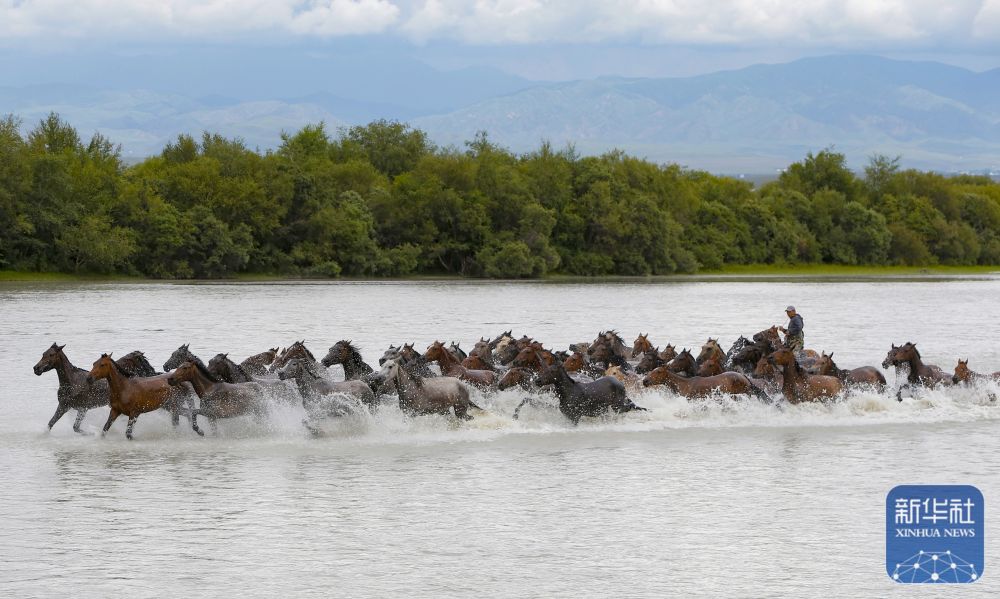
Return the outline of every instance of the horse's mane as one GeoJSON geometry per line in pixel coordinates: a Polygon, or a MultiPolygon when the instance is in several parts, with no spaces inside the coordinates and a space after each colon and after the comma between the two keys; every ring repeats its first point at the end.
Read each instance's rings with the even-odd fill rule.
{"type": "Polygon", "coordinates": [[[228,359],[228,355],[220,353],[216,357],[217,359],[220,355],[225,363],[234,371],[248,380],[253,380],[253,377],[243,368],[241,364],[237,363],[229,358],[228,359]]]}
{"type": "Polygon", "coordinates": [[[360,356],[360,347],[354,345],[351,340],[341,340],[337,342],[343,345],[352,355],[356,355],[360,356]]]}
{"type": "Polygon", "coordinates": [[[195,365],[202,375],[209,379],[212,382],[216,383],[223,382],[210,372],[207,367],[203,364],[200,358],[198,361],[189,361],[195,365]]]}

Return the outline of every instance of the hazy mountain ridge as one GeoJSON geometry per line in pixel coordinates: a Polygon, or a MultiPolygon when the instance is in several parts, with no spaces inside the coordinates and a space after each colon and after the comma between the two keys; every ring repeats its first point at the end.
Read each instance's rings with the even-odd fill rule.
{"type": "MultiPolygon", "coordinates": [[[[557,83],[532,82],[485,69],[445,72],[420,63],[403,65],[374,63],[368,71],[353,62],[316,60],[301,76],[328,73],[333,77],[313,80],[314,91],[306,93],[308,82],[273,87],[270,97],[261,84],[245,78],[228,93],[203,82],[178,93],[66,84],[53,84],[0,88],[0,112],[15,112],[30,124],[51,110],[61,113],[85,134],[97,129],[119,142],[133,155],[155,153],[176,133],[209,130],[245,138],[250,146],[273,147],[279,142],[279,132],[322,120],[334,127],[384,117],[405,120],[427,130],[436,143],[460,145],[483,129],[496,141],[517,151],[529,151],[545,138],[558,146],[571,142],[583,153],[601,152],[616,147],[655,159],[726,171],[778,168],[808,151],[833,145],[856,162],[875,152],[903,154],[908,163],[927,168],[979,168],[1000,166],[1000,68],[980,73],[938,63],[901,61],[869,56],[829,56],[683,78],[633,79],[612,77],[557,83]]],[[[261,68],[264,74],[277,68],[273,61],[261,68]]],[[[287,72],[279,77],[285,82],[295,77],[287,72]]]]}

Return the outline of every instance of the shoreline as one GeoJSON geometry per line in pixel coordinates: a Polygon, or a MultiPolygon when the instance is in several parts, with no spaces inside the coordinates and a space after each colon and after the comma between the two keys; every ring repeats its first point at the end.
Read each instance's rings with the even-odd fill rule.
{"type": "Polygon", "coordinates": [[[661,282],[695,280],[727,280],[776,278],[783,279],[808,278],[853,279],[896,277],[910,279],[928,279],[975,275],[1000,275],[1000,266],[936,266],[918,267],[896,266],[858,266],[817,264],[813,265],[733,265],[716,270],[707,270],[689,274],[635,276],[617,275],[589,276],[554,274],[539,278],[511,279],[474,278],[443,274],[400,277],[362,277],[315,278],[259,273],[244,273],[232,278],[220,279],[155,279],[137,276],[81,274],[0,270],[0,283],[153,283],[176,284],[251,283],[277,283],[394,282],[447,281],[474,283],[545,282],[661,282]]]}

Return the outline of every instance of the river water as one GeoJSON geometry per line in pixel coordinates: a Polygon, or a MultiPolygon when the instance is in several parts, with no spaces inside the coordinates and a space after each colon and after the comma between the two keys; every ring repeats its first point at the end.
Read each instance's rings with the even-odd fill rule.
{"type": "MultiPolygon", "coordinates": [[[[784,321],[783,306],[794,303],[805,318],[807,347],[835,352],[840,366],[878,365],[892,342],[916,341],[925,360],[951,370],[960,356],[976,371],[1000,371],[1000,277],[939,279],[768,279],[677,280],[647,283],[376,282],[241,284],[0,284],[0,398],[6,414],[0,422],[0,596],[12,597],[370,596],[720,596],[789,597],[910,596],[916,590],[890,581],[884,567],[884,507],[887,490],[900,483],[976,484],[986,496],[986,569],[981,581],[958,590],[965,596],[998,596],[1000,584],[992,561],[1000,552],[993,522],[1000,521],[1000,407],[987,399],[990,388],[931,391],[903,402],[864,392],[830,405],[795,406],[782,410],[752,402],[688,401],[654,390],[633,398],[651,411],[569,425],[557,412],[528,407],[518,422],[509,417],[524,392],[473,397],[492,414],[461,425],[442,417],[406,418],[390,405],[376,417],[330,425],[324,438],[310,438],[301,427],[301,408],[277,408],[266,421],[224,421],[217,435],[197,439],[185,425],[173,431],[166,416],[154,412],[138,419],[135,442],[126,442],[122,418],[106,438],[73,434],[71,412],[48,434],[44,427],[55,406],[56,374],[33,375],[31,368],[51,342],[65,344],[69,358],[86,369],[101,352],[143,349],[157,367],[183,342],[204,359],[223,351],[239,358],[302,338],[320,356],[336,339],[351,338],[374,363],[389,343],[460,340],[464,346],[507,329],[531,335],[556,348],[593,338],[599,329],[618,328],[630,344],[639,331],[657,343],[698,348],[710,334],[727,347],[736,338],[784,321]]],[[[108,412],[103,407],[88,414],[84,429],[98,431],[108,412]]]]}

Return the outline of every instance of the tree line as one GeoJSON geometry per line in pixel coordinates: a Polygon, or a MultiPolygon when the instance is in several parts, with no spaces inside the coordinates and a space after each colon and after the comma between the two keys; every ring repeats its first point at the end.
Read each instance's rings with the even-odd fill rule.
{"type": "Polygon", "coordinates": [[[718,269],[735,264],[952,265],[1000,264],[1000,185],[984,176],[952,176],[900,168],[899,159],[875,155],[860,176],[847,167],[844,155],[825,149],[789,166],[775,181],[756,187],[745,181],[636,158],[617,151],[588,158],[543,142],[536,151],[518,155],[492,143],[484,132],[460,149],[434,147],[424,132],[399,122],[381,121],[331,132],[320,123],[283,136],[277,150],[262,152],[217,134],[181,135],[157,156],[126,165],[119,146],[99,133],[84,141],[72,126],[53,113],[24,135],[21,121],[12,115],[0,119],[0,269],[138,275],[157,278],[221,278],[246,273],[315,277],[384,277],[445,274],[472,277],[537,277],[553,273],[580,275],[654,275],[718,269]]]}

